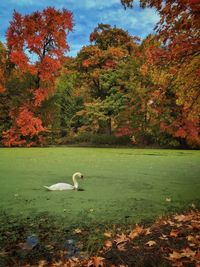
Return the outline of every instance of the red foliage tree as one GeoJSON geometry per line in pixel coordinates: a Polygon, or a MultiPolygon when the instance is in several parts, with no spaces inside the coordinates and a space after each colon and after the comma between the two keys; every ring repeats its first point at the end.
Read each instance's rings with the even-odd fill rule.
{"type": "MultiPolygon", "coordinates": [[[[154,7],[158,12],[160,16],[160,20],[157,25],[156,28],[158,32],[165,44],[167,44],[169,51],[168,55],[170,60],[176,61],[188,59],[191,56],[198,55],[200,51],[200,32],[199,30],[200,26],[200,22],[199,18],[200,14],[200,0],[169,0],[165,1],[159,0],[140,0],[140,4],[142,8],[149,7],[154,7]]],[[[133,7],[134,0],[121,0],[122,4],[126,7],[133,7]]]]}
{"type": "Polygon", "coordinates": [[[16,112],[19,114],[14,114],[16,113],[12,111],[10,115],[14,122],[13,127],[9,130],[3,133],[4,143],[7,146],[25,146],[23,145],[30,146],[36,145],[39,143],[43,140],[42,136],[38,135],[42,132],[47,131],[47,129],[42,126],[42,121],[38,118],[31,112],[27,106],[25,106],[18,108],[20,109],[16,112]]]}
{"type": "Polygon", "coordinates": [[[62,11],[49,7],[40,12],[38,11],[24,16],[15,11],[14,11],[12,20],[7,32],[7,45],[10,52],[10,60],[19,67],[22,72],[32,74],[35,78],[35,84],[32,89],[28,88],[26,89],[32,93],[31,99],[27,99],[27,103],[22,103],[17,112],[14,112],[12,116],[13,120],[13,127],[4,134],[5,141],[5,145],[25,145],[27,141],[26,137],[34,135],[36,138],[41,132],[45,131],[45,127],[42,126],[42,120],[36,116],[37,109],[42,103],[46,99],[51,95],[55,88],[54,84],[62,63],[64,53],[68,51],[69,47],[66,41],[67,34],[71,31],[73,26],[72,17],[72,13],[64,9],[62,11]],[[22,128],[22,121],[26,122],[27,131],[24,131],[24,125],[22,128]]]}

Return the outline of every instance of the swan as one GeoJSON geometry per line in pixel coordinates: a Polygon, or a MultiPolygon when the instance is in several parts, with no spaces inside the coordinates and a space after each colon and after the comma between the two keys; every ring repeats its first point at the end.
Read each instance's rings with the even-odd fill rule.
{"type": "Polygon", "coordinates": [[[78,183],[76,179],[76,176],[81,177],[79,178],[83,179],[83,175],[79,172],[77,172],[73,174],[72,178],[74,185],[69,184],[65,183],[60,183],[54,184],[50,186],[43,186],[47,189],[51,191],[53,191],[60,190],[58,191],[67,190],[77,190],[78,188],[78,183]]]}

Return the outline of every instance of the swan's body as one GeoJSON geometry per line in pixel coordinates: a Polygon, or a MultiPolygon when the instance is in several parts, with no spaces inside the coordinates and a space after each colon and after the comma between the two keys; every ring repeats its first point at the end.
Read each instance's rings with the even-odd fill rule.
{"type": "Polygon", "coordinates": [[[51,191],[55,191],[59,190],[57,191],[68,190],[77,190],[78,188],[78,183],[76,179],[76,175],[77,176],[81,178],[83,178],[83,175],[79,172],[77,172],[73,174],[72,178],[74,185],[69,184],[65,183],[60,183],[54,184],[50,186],[43,186],[46,188],[51,191]]]}

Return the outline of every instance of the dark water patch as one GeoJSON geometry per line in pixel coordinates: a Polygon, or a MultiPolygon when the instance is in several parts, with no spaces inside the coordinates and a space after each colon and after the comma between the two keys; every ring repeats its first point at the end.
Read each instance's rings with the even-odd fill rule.
{"type": "Polygon", "coordinates": [[[149,154],[144,154],[142,155],[155,156],[168,156],[168,154],[161,154],[151,153],[147,153],[149,154]]]}
{"type": "Polygon", "coordinates": [[[167,156],[170,154],[155,153],[131,153],[121,152],[116,154],[120,155],[135,156],[167,156]]]}
{"type": "Polygon", "coordinates": [[[188,155],[192,155],[192,153],[186,152],[176,152],[177,155],[187,156],[188,155]]]}

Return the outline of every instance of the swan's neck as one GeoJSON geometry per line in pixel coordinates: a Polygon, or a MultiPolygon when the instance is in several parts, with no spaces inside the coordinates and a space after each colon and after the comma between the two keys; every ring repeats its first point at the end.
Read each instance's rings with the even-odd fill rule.
{"type": "Polygon", "coordinates": [[[77,190],[78,186],[78,181],[77,183],[76,176],[78,174],[74,174],[72,178],[74,185],[74,186],[77,190]]]}

